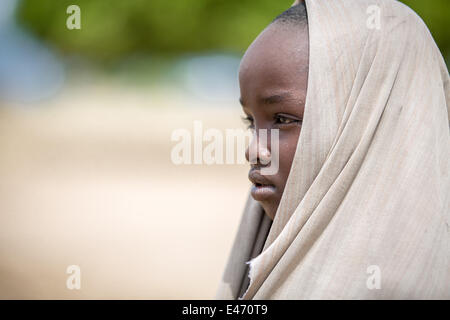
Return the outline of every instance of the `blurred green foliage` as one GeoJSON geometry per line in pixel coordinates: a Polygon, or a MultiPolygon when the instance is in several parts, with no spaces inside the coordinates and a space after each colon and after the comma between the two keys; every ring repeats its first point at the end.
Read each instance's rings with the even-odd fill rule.
{"type": "MultiPolygon", "coordinates": [[[[19,5],[17,16],[19,23],[39,37],[63,53],[75,54],[101,62],[116,61],[131,54],[162,54],[166,56],[188,52],[192,53],[206,51],[225,51],[241,53],[257,35],[273,18],[291,5],[294,0],[195,0],[191,1],[183,0],[22,0],[19,5]],[[65,27],[68,15],[65,10],[73,3],[81,7],[82,30],[69,30],[65,27]]],[[[448,23],[450,12],[450,0],[404,0],[403,2],[417,12],[427,24],[447,61],[450,57],[450,29],[448,23]]]]}
{"type": "Polygon", "coordinates": [[[242,0],[236,1],[224,0],[64,0],[23,0],[18,9],[18,20],[39,37],[52,44],[64,52],[80,54],[84,56],[106,60],[120,58],[131,53],[152,53],[175,54],[187,52],[199,52],[208,50],[242,52],[264,27],[279,13],[285,10],[293,1],[289,0],[280,1],[268,0],[242,0]],[[82,30],[67,30],[66,25],[67,14],[65,9],[72,4],[77,4],[81,9],[82,30]]]}

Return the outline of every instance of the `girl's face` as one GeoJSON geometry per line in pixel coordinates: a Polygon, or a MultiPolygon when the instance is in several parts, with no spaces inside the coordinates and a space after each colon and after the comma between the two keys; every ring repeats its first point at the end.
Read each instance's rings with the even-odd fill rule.
{"type": "Polygon", "coordinates": [[[248,161],[251,155],[257,155],[252,161],[249,178],[253,183],[251,193],[252,197],[260,203],[268,216],[273,219],[281,199],[295,153],[303,119],[307,86],[309,45],[307,28],[296,27],[277,23],[273,23],[261,33],[248,49],[241,62],[239,73],[239,78],[241,98],[240,99],[249,127],[254,130],[253,138],[245,153],[248,161]],[[271,134],[273,129],[279,129],[279,157],[278,170],[275,174],[265,175],[261,172],[261,168],[272,165],[266,161],[276,154],[271,152],[271,134]],[[267,130],[267,141],[261,143],[259,137],[261,128],[267,130]]]}

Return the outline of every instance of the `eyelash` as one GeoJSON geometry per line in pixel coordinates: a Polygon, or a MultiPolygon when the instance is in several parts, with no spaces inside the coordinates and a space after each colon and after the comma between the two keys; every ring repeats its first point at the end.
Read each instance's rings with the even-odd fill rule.
{"type": "MultiPolygon", "coordinates": [[[[303,120],[299,120],[283,116],[283,115],[276,114],[274,117],[275,123],[275,124],[282,125],[288,125],[293,123],[297,123],[301,124],[303,120]],[[286,120],[289,122],[282,122],[286,120]]],[[[249,116],[244,116],[246,117],[242,117],[243,122],[246,124],[248,129],[253,129],[254,127],[254,122],[253,118],[249,116]]]]}
{"type": "Polygon", "coordinates": [[[246,124],[248,130],[249,129],[253,129],[254,127],[253,118],[249,116],[244,116],[246,117],[242,117],[243,122],[246,124]]]}
{"type": "Polygon", "coordinates": [[[284,115],[277,115],[279,114],[275,115],[275,119],[277,124],[286,125],[293,123],[302,122],[299,120],[295,119],[283,116],[284,115]],[[288,122],[284,122],[280,121],[281,119],[286,120],[290,121],[288,122]]]}

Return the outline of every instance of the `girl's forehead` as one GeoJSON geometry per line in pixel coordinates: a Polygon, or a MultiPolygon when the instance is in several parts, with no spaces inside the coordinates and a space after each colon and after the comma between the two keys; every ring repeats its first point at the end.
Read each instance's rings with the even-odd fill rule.
{"type": "Polygon", "coordinates": [[[240,66],[240,75],[246,73],[257,71],[275,71],[280,70],[284,72],[288,72],[303,69],[307,69],[308,59],[308,34],[306,29],[303,31],[284,25],[272,24],[263,31],[249,47],[243,57],[240,66]]]}

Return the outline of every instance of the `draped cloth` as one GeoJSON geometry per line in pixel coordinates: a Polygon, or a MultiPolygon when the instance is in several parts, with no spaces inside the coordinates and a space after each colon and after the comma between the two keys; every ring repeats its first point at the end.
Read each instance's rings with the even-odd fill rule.
{"type": "Polygon", "coordinates": [[[307,96],[303,124],[292,166],[274,221],[268,221],[258,204],[249,197],[216,298],[224,299],[450,299],[450,93],[449,74],[441,54],[425,24],[410,8],[394,0],[306,0],[310,46],[307,96]],[[249,285],[247,267],[250,260],[249,285]]]}

